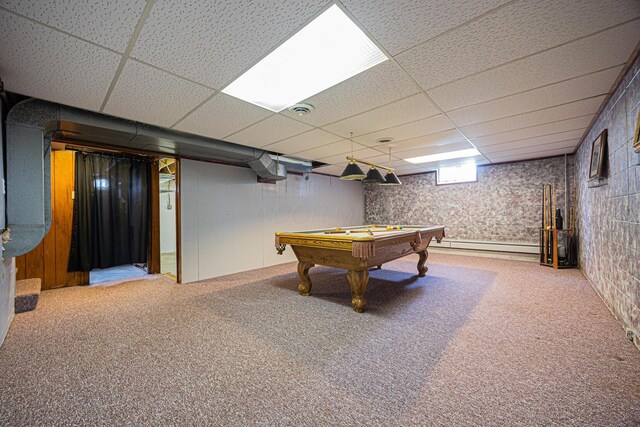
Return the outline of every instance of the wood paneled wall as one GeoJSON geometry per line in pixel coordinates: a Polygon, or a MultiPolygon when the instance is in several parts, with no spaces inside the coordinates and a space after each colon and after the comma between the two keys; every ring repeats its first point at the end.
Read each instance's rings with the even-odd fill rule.
{"type": "Polygon", "coordinates": [[[72,231],[73,209],[73,197],[75,174],[75,153],[70,151],[53,151],[51,157],[51,171],[52,223],[49,231],[41,243],[29,253],[16,258],[17,279],[34,278],[40,278],[42,282],[42,289],[48,289],[85,284],[89,284],[89,272],[67,272],[72,231]]]}

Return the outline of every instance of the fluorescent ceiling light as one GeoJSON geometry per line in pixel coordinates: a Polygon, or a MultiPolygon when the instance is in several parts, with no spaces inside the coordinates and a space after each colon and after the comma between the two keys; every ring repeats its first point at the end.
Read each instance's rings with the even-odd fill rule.
{"type": "Polygon", "coordinates": [[[224,93],[273,111],[278,112],[366,70],[386,60],[386,56],[336,4],[328,9],[224,89],[224,93]]]}
{"type": "Polygon", "coordinates": [[[426,163],[445,160],[460,158],[469,157],[480,155],[480,153],[477,149],[473,148],[474,149],[468,149],[455,151],[436,154],[417,157],[406,159],[403,160],[411,163],[418,164],[426,163]]]}

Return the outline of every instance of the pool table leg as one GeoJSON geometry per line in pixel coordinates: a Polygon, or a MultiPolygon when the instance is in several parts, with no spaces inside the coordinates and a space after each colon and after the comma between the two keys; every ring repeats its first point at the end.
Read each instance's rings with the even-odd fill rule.
{"type": "Polygon", "coordinates": [[[347,274],[347,278],[351,287],[352,295],[352,305],[355,311],[359,313],[363,312],[366,305],[366,301],[364,296],[369,280],[369,274],[368,270],[358,271],[349,270],[347,274]]]}
{"type": "Polygon", "coordinates": [[[311,293],[312,282],[308,274],[309,269],[316,265],[312,263],[308,263],[300,262],[299,261],[297,269],[299,275],[302,281],[298,286],[298,290],[302,296],[309,296],[311,293]]]}
{"type": "Polygon", "coordinates": [[[418,264],[417,265],[418,273],[419,277],[424,277],[429,268],[425,266],[425,265],[428,255],[428,253],[426,249],[425,250],[418,252],[419,258],[418,264]]]}

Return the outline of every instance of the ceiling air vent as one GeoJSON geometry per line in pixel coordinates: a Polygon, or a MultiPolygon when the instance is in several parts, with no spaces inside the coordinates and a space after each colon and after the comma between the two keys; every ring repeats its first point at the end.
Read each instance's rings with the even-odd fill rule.
{"type": "Polygon", "coordinates": [[[393,141],[393,138],[391,137],[383,137],[376,140],[376,143],[382,144],[389,143],[393,141]]]}
{"type": "Polygon", "coordinates": [[[289,111],[290,111],[298,115],[306,115],[310,113],[315,109],[312,105],[303,103],[299,103],[289,107],[289,111]]]}

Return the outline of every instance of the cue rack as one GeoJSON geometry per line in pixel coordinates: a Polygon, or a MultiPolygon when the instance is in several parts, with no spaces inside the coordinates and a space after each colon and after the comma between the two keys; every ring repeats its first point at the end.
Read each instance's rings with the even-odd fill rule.
{"type": "Polygon", "coordinates": [[[573,232],[575,218],[573,205],[570,207],[567,227],[563,229],[563,224],[559,224],[556,207],[556,189],[555,184],[545,184],[543,187],[542,202],[542,210],[539,246],[540,252],[540,265],[551,267],[556,269],[571,268],[576,267],[576,252],[573,232]]]}

